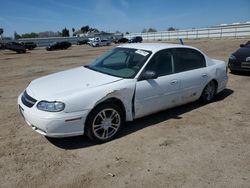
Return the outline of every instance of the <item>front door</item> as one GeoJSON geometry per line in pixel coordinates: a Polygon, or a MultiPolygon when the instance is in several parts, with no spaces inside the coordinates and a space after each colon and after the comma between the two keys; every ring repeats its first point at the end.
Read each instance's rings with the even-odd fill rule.
{"type": "Polygon", "coordinates": [[[173,58],[172,53],[168,50],[163,50],[154,55],[154,57],[150,61],[143,72],[150,71],[155,71],[159,78],[153,79],[144,79],[142,78],[138,80],[136,84],[135,97],[135,119],[158,111],[177,105],[179,101],[179,97],[180,79],[178,76],[173,73],[173,58]]]}

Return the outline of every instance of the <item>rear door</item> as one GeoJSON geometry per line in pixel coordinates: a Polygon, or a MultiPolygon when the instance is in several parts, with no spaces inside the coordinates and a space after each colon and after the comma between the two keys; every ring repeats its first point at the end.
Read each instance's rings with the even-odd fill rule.
{"type": "Polygon", "coordinates": [[[198,99],[200,96],[207,82],[207,76],[206,61],[204,55],[198,51],[194,49],[186,48],[177,48],[173,49],[174,68],[174,72],[180,79],[180,103],[187,103],[198,99]]]}
{"type": "Polygon", "coordinates": [[[155,54],[152,58],[146,67],[144,71],[154,71],[158,74],[158,78],[154,79],[149,79],[147,80],[143,79],[141,80],[139,79],[136,84],[135,99],[135,118],[137,118],[159,111],[164,109],[169,108],[178,104],[179,98],[180,79],[178,75],[174,74],[173,65],[173,56],[170,50],[163,50],[155,54]]]}

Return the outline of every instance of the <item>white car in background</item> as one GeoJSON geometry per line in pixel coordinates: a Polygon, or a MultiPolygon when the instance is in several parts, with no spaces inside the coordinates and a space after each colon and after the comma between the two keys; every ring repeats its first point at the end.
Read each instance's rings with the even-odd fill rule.
{"type": "Polygon", "coordinates": [[[212,101],[217,93],[221,92],[226,86],[228,80],[226,64],[222,61],[209,58],[204,53],[197,49],[189,46],[170,44],[128,44],[117,47],[103,55],[92,63],[88,65],[42,77],[31,82],[27,88],[21,93],[18,99],[19,109],[25,120],[36,132],[49,137],[62,137],[86,134],[95,141],[100,142],[105,142],[110,140],[115,137],[121,128],[125,121],[130,121],[163,110],[191,102],[200,99],[206,103],[212,101]]]}
{"type": "Polygon", "coordinates": [[[94,47],[104,46],[108,46],[112,43],[108,40],[106,39],[101,39],[99,40],[95,40],[91,42],[90,43],[91,46],[94,47]]]}

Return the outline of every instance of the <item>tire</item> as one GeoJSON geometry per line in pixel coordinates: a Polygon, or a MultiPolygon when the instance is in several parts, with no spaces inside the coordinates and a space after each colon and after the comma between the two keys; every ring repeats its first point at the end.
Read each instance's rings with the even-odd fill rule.
{"type": "Polygon", "coordinates": [[[85,126],[85,131],[87,136],[92,140],[98,143],[103,143],[112,140],[119,132],[121,128],[124,123],[124,116],[122,110],[116,105],[112,103],[103,103],[94,108],[94,109],[89,115],[86,122],[85,126]]]}
{"type": "Polygon", "coordinates": [[[210,81],[206,86],[203,91],[201,97],[202,102],[207,103],[211,102],[214,98],[216,94],[216,89],[217,89],[215,81],[210,81]]]}

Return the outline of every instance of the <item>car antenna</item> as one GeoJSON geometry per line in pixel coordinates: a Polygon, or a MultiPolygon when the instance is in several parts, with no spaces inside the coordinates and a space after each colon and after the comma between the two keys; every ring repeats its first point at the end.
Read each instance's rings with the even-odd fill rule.
{"type": "Polygon", "coordinates": [[[183,45],[184,45],[183,39],[181,38],[179,38],[180,44],[183,45]]]}

